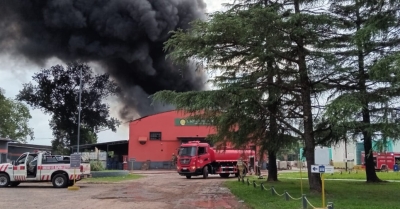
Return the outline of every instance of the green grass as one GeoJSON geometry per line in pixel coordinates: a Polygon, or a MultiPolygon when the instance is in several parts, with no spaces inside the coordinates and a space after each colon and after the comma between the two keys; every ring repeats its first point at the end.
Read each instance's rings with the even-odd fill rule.
{"type": "MultiPolygon", "coordinates": [[[[365,171],[357,171],[353,171],[349,174],[348,172],[343,171],[342,174],[340,172],[336,172],[331,175],[332,174],[324,174],[325,179],[356,179],[365,180],[366,176],[365,171]]],[[[379,178],[383,180],[400,180],[400,175],[397,171],[397,173],[393,172],[376,172],[379,178]]],[[[300,172],[294,172],[292,173],[279,173],[279,178],[300,178],[300,172]]],[[[307,178],[308,177],[307,172],[302,172],[302,176],[303,178],[307,178]]]]}
{"type": "Polygon", "coordinates": [[[107,177],[101,177],[91,178],[83,179],[82,182],[95,183],[113,183],[125,181],[138,179],[143,177],[142,175],[134,174],[129,174],[125,176],[107,177]]]}
{"type": "MultiPolygon", "coordinates": [[[[333,201],[335,209],[374,209],[381,208],[390,209],[399,208],[399,197],[398,192],[400,187],[400,183],[386,183],[368,184],[364,182],[344,181],[325,181],[326,199],[326,204],[333,201]]],[[[264,183],[265,188],[270,189],[272,185],[280,195],[286,190],[289,194],[295,198],[301,197],[301,191],[300,180],[281,179],[279,182],[266,182],[265,179],[256,179],[257,184],[260,184],[255,188],[251,183],[249,187],[246,183],[238,182],[236,178],[236,181],[229,181],[225,182],[226,185],[231,191],[235,195],[241,200],[254,209],[262,209],[266,208],[273,209],[298,209],[302,208],[302,204],[301,200],[292,200],[286,201],[284,196],[271,195],[271,190],[266,191],[261,190],[260,183],[264,183]]],[[[310,193],[308,189],[308,179],[303,179],[303,189],[304,193],[313,206],[318,208],[322,208],[322,199],[321,194],[310,193]]],[[[250,178],[251,182],[255,179],[250,178]]],[[[308,208],[312,208],[310,205],[308,208]]]]}

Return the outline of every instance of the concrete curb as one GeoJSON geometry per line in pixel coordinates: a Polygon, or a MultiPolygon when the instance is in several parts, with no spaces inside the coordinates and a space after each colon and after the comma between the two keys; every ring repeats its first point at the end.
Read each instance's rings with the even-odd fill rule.
{"type": "MultiPolygon", "coordinates": [[[[328,179],[326,178],[323,180],[328,181],[351,181],[364,182],[367,180],[359,179],[328,179]]],[[[283,179],[296,180],[300,180],[300,178],[289,178],[281,177],[278,179],[283,179]]],[[[391,182],[400,183],[400,180],[382,180],[384,181],[391,182]]],[[[308,179],[306,176],[305,178],[301,178],[304,180],[308,180],[308,179]]]]}
{"type": "Polygon", "coordinates": [[[149,171],[130,171],[131,174],[139,174],[143,175],[148,174],[165,174],[178,173],[175,171],[156,171],[153,170],[149,171]]]}
{"type": "Polygon", "coordinates": [[[121,176],[125,176],[129,174],[129,172],[125,170],[114,170],[112,171],[91,171],[91,173],[93,178],[104,177],[112,177],[121,176]]]}

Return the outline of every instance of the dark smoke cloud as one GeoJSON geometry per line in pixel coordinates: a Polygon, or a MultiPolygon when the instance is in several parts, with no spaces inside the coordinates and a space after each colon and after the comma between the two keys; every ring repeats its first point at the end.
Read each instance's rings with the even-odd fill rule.
{"type": "Polygon", "coordinates": [[[56,57],[66,62],[79,60],[99,62],[117,82],[123,90],[119,98],[123,105],[120,112],[123,119],[130,119],[136,113],[142,116],[147,114],[151,114],[166,108],[173,108],[159,106],[151,107],[148,95],[164,89],[180,91],[199,90],[203,88],[204,78],[195,74],[190,65],[184,66],[174,66],[170,61],[165,59],[166,55],[163,50],[163,44],[169,37],[169,31],[179,28],[185,29],[189,27],[188,23],[199,18],[204,18],[206,4],[201,0],[0,0],[0,53],[12,53],[23,56],[40,65],[44,64],[49,58],[56,57]]]}

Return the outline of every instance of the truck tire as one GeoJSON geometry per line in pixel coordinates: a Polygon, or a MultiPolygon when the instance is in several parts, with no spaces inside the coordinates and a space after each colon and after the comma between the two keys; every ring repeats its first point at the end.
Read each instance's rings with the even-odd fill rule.
{"type": "Polygon", "coordinates": [[[208,178],[208,168],[206,165],[203,169],[203,177],[204,179],[208,178]]]}
{"type": "Polygon", "coordinates": [[[15,187],[19,185],[21,183],[19,182],[10,182],[9,186],[10,184],[10,187],[15,187]]]}
{"type": "Polygon", "coordinates": [[[58,188],[63,188],[67,187],[68,183],[68,179],[67,179],[66,175],[62,174],[56,174],[52,179],[52,181],[53,187],[58,188]]]}
{"type": "Polygon", "coordinates": [[[8,187],[10,183],[10,180],[8,175],[4,173],[0,173],[0,187],[8,187]]]}
{"type": "Polygon", "coordinates": [[[187,180],[188,179],[191,179],[191,176],[190,175],[186,175],[187,180]]]}

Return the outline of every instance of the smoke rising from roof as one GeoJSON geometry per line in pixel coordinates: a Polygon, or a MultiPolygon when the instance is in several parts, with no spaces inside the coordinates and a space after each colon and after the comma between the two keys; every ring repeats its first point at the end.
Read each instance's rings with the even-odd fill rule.
{"type": "Polygon", "coordinates": [[[11,53],[25,57],[39,65],[43,65],[49,58],[56,57],[66,62],[73,61],[98,62],[116,81],[123,90],[119,98],[122,105],[120,115],[124,119],[131,119],[135,113],[141,116],[172,108],[159,106],[151,107],[148,95],[160,90],[174,90],[178,91],[199,90],[203,89],[204,76],[195,74],[192,65],[176,66],[166,59],[166,55],[163,49],[163,44],[169,37],[169,31],[179,28],[185,29],[189,27],[188,23],[196,19],[204,18],[206,4],[201,0],[14,0],[10,1],[2,0],[0,6],[0,53],[11,53]]]}

